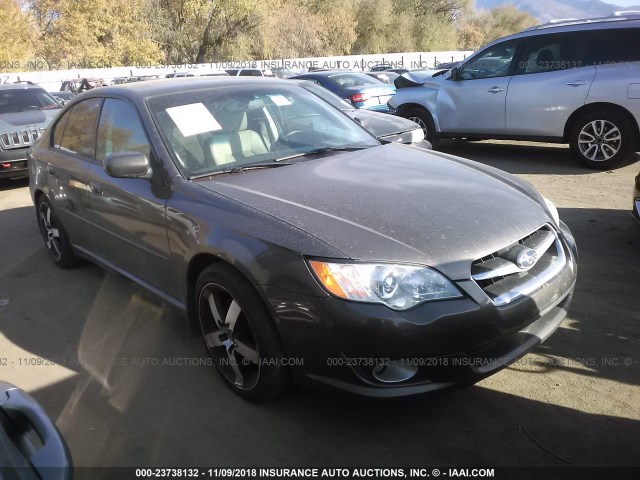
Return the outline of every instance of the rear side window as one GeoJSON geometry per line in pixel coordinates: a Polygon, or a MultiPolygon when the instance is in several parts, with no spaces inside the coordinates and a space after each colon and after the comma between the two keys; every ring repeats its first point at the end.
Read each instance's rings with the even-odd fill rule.
{"type": "Polygon", "coordinates": [[[107,98],[104,104],[99,122],[96,158],[101,163],[107,156],[114,153],[131,152],[140,152],[150,159],[150,145],[144,128],[136,110],[130,103],[122,100],[107,98]]]}
{"type": "Polygon", "coordinates": [[[75,105],[72,110],[66,113],[66,125],[64,125],[65,118],[63,117],[57,124],[54,133],[54,142],[61,150],[80,155],[89,159],[94,158],[94,151],[96,124],[98,114],[101,101],[101,98],[90,98],[75,105]],[[58,132],[61,126],[64,130],[60,137],[58,132]]]}
{"type": "Polygon", "coordinates": [[[589,49],[587,57],[588,64],[593,65],[602,65],[619,63],[640,61],[640,28],[632,29],[619,29],[595,30],[589,32],[589,49]]]}
{"type": "Polygon", "coordinates": [[[525,74],[546,72],[578,68],[586,66],[587,48],[590,32],[569,32],[560,34],[540,35],[531,39],[522,58],[517,67],[516,74],[525,74]]]}

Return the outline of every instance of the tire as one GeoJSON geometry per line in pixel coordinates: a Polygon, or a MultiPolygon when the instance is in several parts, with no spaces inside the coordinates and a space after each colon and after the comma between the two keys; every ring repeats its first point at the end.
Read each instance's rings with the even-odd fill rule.
{"type": "Polygon", "coordinates": [[[633,127],[627,118],[615,111],[609,110],[589,113],[582,116],[573,124],[570,134],[569,142],[572,151],[577,160],[583,165],[591,169],[606,170],[620,166],[629,160],[634,153],[635,147],[633,127]]]}
{"type": "Polygon", "coordinates": [[[224,264],[214,264],[203,271],[196,282],[195,295],[195,315],[202,334],[205,345],[221,378],[236,394],[250,401],[261,403],[272,400],[283,394],[287,388],[289,381],[289,370],[282,360],[286,358],[270,314],[262,300],[249,282],[233,268],[224,264]]]}
{"type": "Polygon", "coordinates": [[[41,195],[38,199],[36,209],[38,225],[49,254],[55,264],[62,268],[68,268],[76,264],[77,260],[75,256],[68,236],[48,199],[45,195],[41,195]]]}
{"type": "Polygon", "coordinates": [[[413,121],[422,127],[425,135],[425,139],[429,141],[435,149],[439,142],[438,138],[436,135],[434,122],[431,116],[427,111],[420,108],[412,108],[405,111],[401,116],[413,121]]]}

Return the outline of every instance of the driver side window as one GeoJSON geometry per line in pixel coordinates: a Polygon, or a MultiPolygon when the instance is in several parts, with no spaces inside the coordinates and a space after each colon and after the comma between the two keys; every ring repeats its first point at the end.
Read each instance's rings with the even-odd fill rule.
{"type": "Polygon", "coordinates": [[[499,43],[488,48],[462,66],[460,73],[460,80],[469,80],[509,76],[511,67],[520,39],[515,39],[499,43]]]}

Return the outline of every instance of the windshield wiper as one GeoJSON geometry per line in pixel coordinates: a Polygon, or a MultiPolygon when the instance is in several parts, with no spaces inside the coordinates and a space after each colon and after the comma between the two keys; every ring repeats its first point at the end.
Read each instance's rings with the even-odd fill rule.
{"type": "Polygon", "coordinates": [[[275,160],[275,162],[278,162],[304,156],[319,154],[331,152],[345,152],[362,150],[374,147],[376,145],[371,145],[367,146],[357,146],[321,147],[280,158],[275,160]]]}
{"type": "Polygon", "coordinates": [[[189,176],[190,180],[208,177],[212,177],[217,175],[226,174],[234,174],[239,173],[250,170],[264,169],[285,166],[290,165],[294,165],[294,163],[278,163],[273,162],[269,163],[259,163],[242,166],[232,167],[232,168],[201,174],[189,176]]]}

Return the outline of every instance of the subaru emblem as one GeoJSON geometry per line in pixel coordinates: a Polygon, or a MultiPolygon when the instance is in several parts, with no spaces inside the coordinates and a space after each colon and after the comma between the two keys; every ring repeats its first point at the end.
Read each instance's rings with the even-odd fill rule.
{"type": "Polygon", "coordinates": [[[536,251],[532,249],[528,248],[523,248],[518,254],[516,259],[516,263],[519,268],[524,269],[529,269],[537,263],[538,259],[538,255],[536,251]]]}

